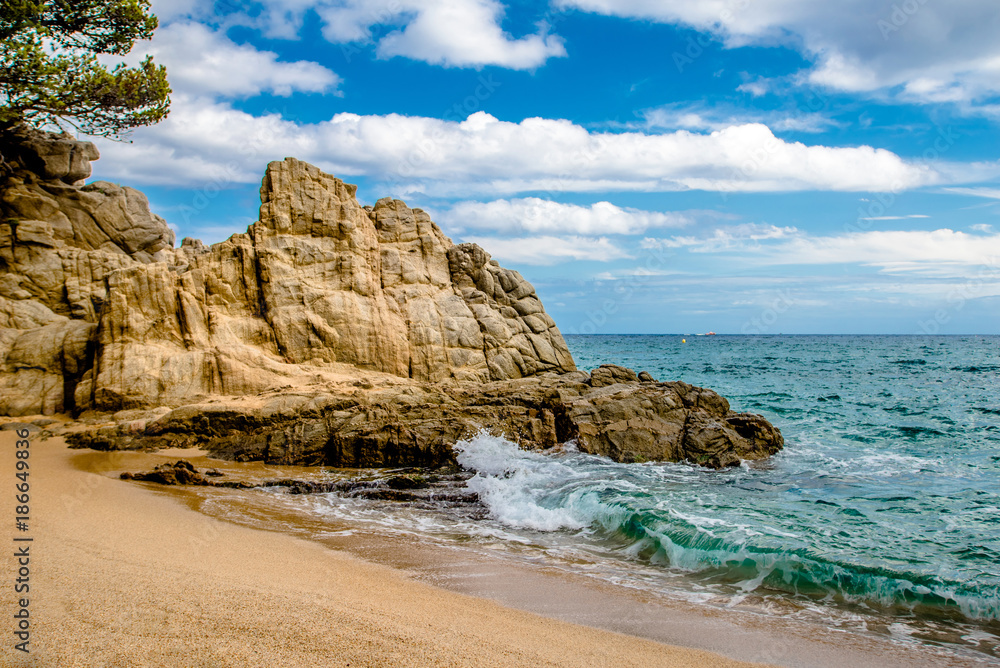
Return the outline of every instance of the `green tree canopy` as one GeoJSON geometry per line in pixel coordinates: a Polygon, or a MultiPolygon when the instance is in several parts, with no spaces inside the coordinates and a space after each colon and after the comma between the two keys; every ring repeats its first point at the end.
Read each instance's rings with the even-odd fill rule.
{"type": "Polygon", "coordinates": [[[121,63],[110,70],[97,59],[101,54],[122,55],[128,53],[136,39],[149,39],[158,24],[156,17],[149,14],[149,0],[0,0],[0,128],[9,128],[24,123],[38,127],[67,124],[86,134],[117,137],[136,127],[153,124],[165,118],[169,109],[169,88],[164,67],[156,65],[149,56],[134,68],[121,63]]]}

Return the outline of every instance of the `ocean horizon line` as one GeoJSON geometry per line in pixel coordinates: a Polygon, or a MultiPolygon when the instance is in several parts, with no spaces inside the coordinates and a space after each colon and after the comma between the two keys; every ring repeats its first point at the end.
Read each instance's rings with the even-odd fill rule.
{"type": "Polygon", "coordinates": [[[1000,333],[972,333],[926,334],[874,333],[733,333],[718,332],[710,334],[706,333],[638,333],[630,332],[608,333],[581,333],[563,332],[563,336],[588,337],[617,336],[659,336],[666,337],[670,336],[689,337],[717,336],[734,337],[820,337],[902,337],[919,338],[970,337],[1000,337],[1000,333]]]}

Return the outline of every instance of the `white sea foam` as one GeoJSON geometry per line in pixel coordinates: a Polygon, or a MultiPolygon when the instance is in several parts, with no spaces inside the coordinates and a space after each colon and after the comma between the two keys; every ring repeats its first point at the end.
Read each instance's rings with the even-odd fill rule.
{"type": "Polygon", "coordinates": [[[476,471],[476,475],[467,482],[468,487],[479,495],[481,501],[489,510],[492,517],[508,526],[545,531],[564,529],[580,529],[589,525],[593,518],[578,509],[562,504],[553,507],[545,505],[546,491],[556,484],[563,485],[579,475],[571,468],[539,453],[525,451],[506,439],[489,434],[484,431],[469,439],[454,444],[458,463],[465,468],[476,471]]]}

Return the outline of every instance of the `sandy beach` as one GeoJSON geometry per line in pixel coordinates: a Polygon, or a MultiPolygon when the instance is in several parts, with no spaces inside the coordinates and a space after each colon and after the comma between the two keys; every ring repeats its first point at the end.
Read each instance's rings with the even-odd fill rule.
{"type": "MultiPolygon", "coordinates": [[[[31,654],[21,657],[9,641],[3,651],[6,665],[51,666],[679,666],[733,667],[750,665],[707,653],[552,620],[416,582],[395,571],[293,537],[230,525],[198,514],[178,502],[135,485],[76,470],[62,438],[33,442],[31,460],[32,503],[31,654]]],[[[12,453],[14,434],[0,434],[5,453],[12,453]]],[[[11,619],[13,600],[4,596],[4,618],[11,619]]],[[[4,572],[11,573],[14,565],[8,551],[4,572]]]]}

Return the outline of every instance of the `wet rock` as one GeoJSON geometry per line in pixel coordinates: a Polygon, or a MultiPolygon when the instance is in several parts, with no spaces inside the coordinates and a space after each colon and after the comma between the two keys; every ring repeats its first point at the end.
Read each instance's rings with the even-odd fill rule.
{"type": "Polygon", "coordinates": [[[164,464],[155,466],[153,470],[147,472],[133,473],[124,472],[119,477],[124,480],[132,480],[156,483],[166,485],[199,485],[203,486],[211,484],[188,462],[182,460],[172,464],[164,464]]]}
{"type": "MultiPolygon", "coordinates": [[[[489,383],[421,384],[382,386],[349,397],[305,397],[279,412],[265,406],[247,406],[236,401],[196,405],[175,409],[136,434],[121,426],[68,435],[73,447],[104,449],[147,449],[159,447],[198,446],[218,457],[240,461],[260,460],[274,464],[322,465],[340,467],[455,466],[453,443],[484,430],[503,435],[527,448],[544,449],[573,440],[582,452],[606,456],[618,461],[689,461],[715,469],[739,464],[742,459],[765,459],[783,446],[781,433],[760,416],[731,412],[728,401],[712,391],[678,382],[660,383],[625,381],[594,387],[575,374],[547,375],[489,383]]],[[[393,483],[403,488],[408,482],[393,483]]]]}

